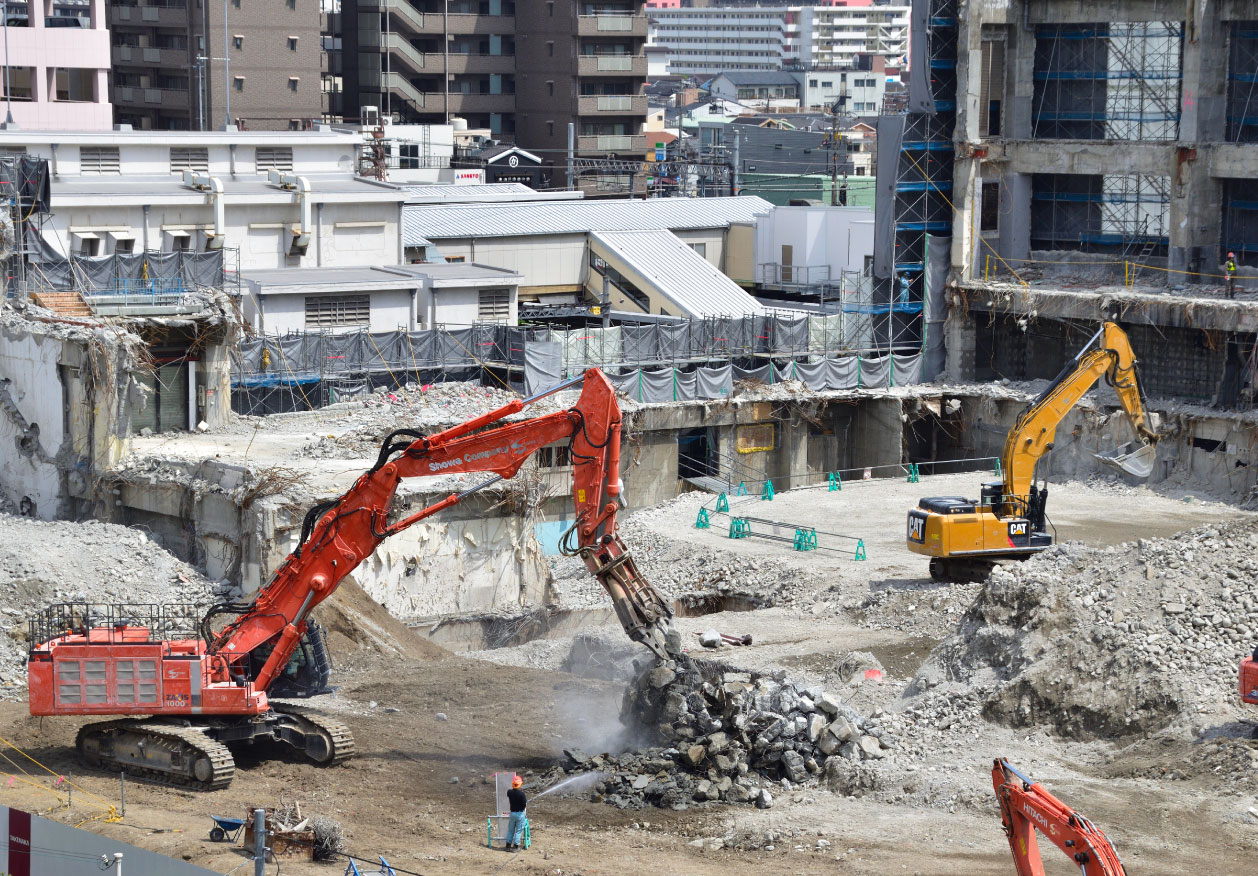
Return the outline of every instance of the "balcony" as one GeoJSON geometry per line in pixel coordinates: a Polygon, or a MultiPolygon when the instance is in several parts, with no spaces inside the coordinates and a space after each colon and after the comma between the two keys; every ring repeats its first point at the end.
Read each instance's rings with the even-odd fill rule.
{"type": "Polygon", "coordinates": [[[585,77],[630,77],[644,79],[647,74],[647,60],[645,55],[609,55],[583,55],[578,58],[578,76],[585,77]]]}
{"type": "MultiPolygon", "coordinates": [[[[515,93],[499,94],[465,93],[451,91],[450,96],[450,109],[452,113],[504,113],[509,114],[515,112],[515,93]]],[[[438,100],[442,96],[436,95],[438,100]]]]}
{"type": "MultiPolygon", "coordinates": [[[[448,55],[449,61],[448,72],[452,74],[513,74],[515,70],[515,55],[472,54],[452,53],[448,55]]],[[[439,67],[440,61],[440,56],[431,56],[434,60],[434,65],[439,67]]]]}
{"type": "Polygon", "coordinates": [[[578,99],[578,116],[620,116],[629,115],[645,117],[647,110],[647,97],[643,95],[580,95],[578,99]]]}
{"type": "Polygon", "coordinates": [[[647,20],[645,15],[619,14],[607,15],[582,15],[578,17],[578,35],[582,37],[617,36],[646,38],[648,34],[647,20]]]}
{"type": "Polygon", "coordinates": [[[147,47],[121,46],[112,46],[111,51],[111,58],[114,66],[128,66],[157,67],[171,68],[184,67],[188,64],[188,53],[186,49],[163,49],[147,47]]]}
{"type": "Polygon", "coordinates": [[[144,27],[170,27],[187,28],[189,21],[189,14],[186,6],[123,6],[110,4],[109,9],[109,25],[111,29],[117,26],[144,27]]]}
{"type": "Polygon", "coordinates": [[[115,86],[112,91],[112,102],[117,105],[137,108],[152,109],[179,110],[188,111],[190,106],[190,96],[187,90],[121,86],[115,86]]]}
{"type": "Polygon", "coordinates": [[[644,156],[647,148],[647,137],[642,135],[582,135],[577,138],[576,149],[581,152],[620,153],[630,153],[644,156]]]}

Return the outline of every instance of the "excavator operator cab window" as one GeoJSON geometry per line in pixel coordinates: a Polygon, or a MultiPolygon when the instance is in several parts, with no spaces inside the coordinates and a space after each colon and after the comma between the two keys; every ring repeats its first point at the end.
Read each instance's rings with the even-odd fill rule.
{"type": "Polygon", "coordinates": [[[1004,486],[1002,481],[986,482],[982,485],[981,494],[981,505],[986,506],[997,506],[1002,504],[1002,499],[1004,486]]]}

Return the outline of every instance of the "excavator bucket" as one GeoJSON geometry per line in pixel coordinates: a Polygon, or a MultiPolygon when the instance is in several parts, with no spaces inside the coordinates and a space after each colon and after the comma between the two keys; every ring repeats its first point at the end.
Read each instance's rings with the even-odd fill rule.
{"type": "Polygon", "coordinates": [[[1135,442],[1130,442],[1109,453],[1095,454],[1096,458],[1103,463],[1139,478],[1148,478],[1152,472],[1156,456],[1156,444],[1142,444],[1134,451],[1130,449],[1135,442]]]}

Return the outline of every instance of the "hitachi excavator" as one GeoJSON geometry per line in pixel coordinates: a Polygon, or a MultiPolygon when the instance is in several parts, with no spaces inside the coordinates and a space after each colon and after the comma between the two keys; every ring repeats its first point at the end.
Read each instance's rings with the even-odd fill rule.
{"type": "Polygon", "coordinates": [[[508,404],[448,430],[427,436],[405,428],[386,436],[375,464],[339,498],[312,507],[305,517],[299,543],[251,602],[216,604],[202,617],[187,606],[60,604],[48,607],[30,621],[29,700],[31,715],[120,716],[114,720],[86,725],[78,732],[77,750],[90,763],[193,789],[212,790],[229,785],[235,769],[228,743],[270,739],[286,742],[319,764],[341,763],[354,754],[354,741],[347,727],[315,713],[270,699],[326,691],[330,668],[323,637],[309,615],[385,539],[503,479],[512,478],[532,452],[568,438],[574,465],[575,522],[562,541],[569,553],[579,555],[605,589],[627,634],[663,660],[671,660],[670,608],[641,574],[615,527],[623,489],[619,478],[621,418],[613,387],[601,371],[591,370],[542,394],[508,404]],[[396,521],[390,519],[391,505],[401,478],[467,472],[493,472],[494,477],[396,521]],[[519,422],[498,422],[542,398],[581,383],[580,399],[570,409],[519,422]]]}
{"type": "Polygon", "coordinates": [[[1037,783],[1021,773],[1004,759],[996,759],[992,772],[992,778],[1002,817],[1002,823],[1012,851],[1018,876],[1046,876],[1036,837],[1037,830],[1067,855],[1084,876],[1126,876],[1123,864],[1107,837],[1086,818],[1063,803],[1037,783]]]}
{"type": "MultiPolygon", "coordinates": [[[[1258,705],[1258,648],[1255,649],[1252,655],[1243,659],[1240,666],[1239,690],[1242,701],[1252,705],[1258,705]]],[[[1258,726],[1253,731],[1254,738],[1258,738],[1258,726]]]]}
{"type": "Polygon", "coordinates": [[[1035,469],[1039,460],[1053,447],[1057,425],[1102,375],[1114,389],[1138,436],[1139,449],[1097,456],[1104,462],[1142,478],[1152,473],[1158,436],[1149,428],[1136,369],[1136,360],[1125,332],[1113,322],[1107,322],[1052,382],[1019,416],[1007,436],[1002,453],[1003,480],[983,484],[980,501],[955,496],[924,498],[907,515],[907,546],[910,551],[930,557],[930,574],[936,580],[982,580],[999,560],[1026,558],[1052,545],[1045,509],[1048,492],[1046,484],[1035,487],[1035,469]]]}

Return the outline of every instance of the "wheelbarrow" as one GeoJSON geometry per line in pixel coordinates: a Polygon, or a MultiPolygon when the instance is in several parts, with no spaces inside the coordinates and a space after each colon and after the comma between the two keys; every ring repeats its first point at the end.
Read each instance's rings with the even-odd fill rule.
{"type": "Polygon", "coordinates": [[[211,828],[209,834],[211,841],[218,842],[229,840],[234,843],[238,840],[246,824],[245,819],[216,816],[211,816],[215,826],[211,828]]]}

